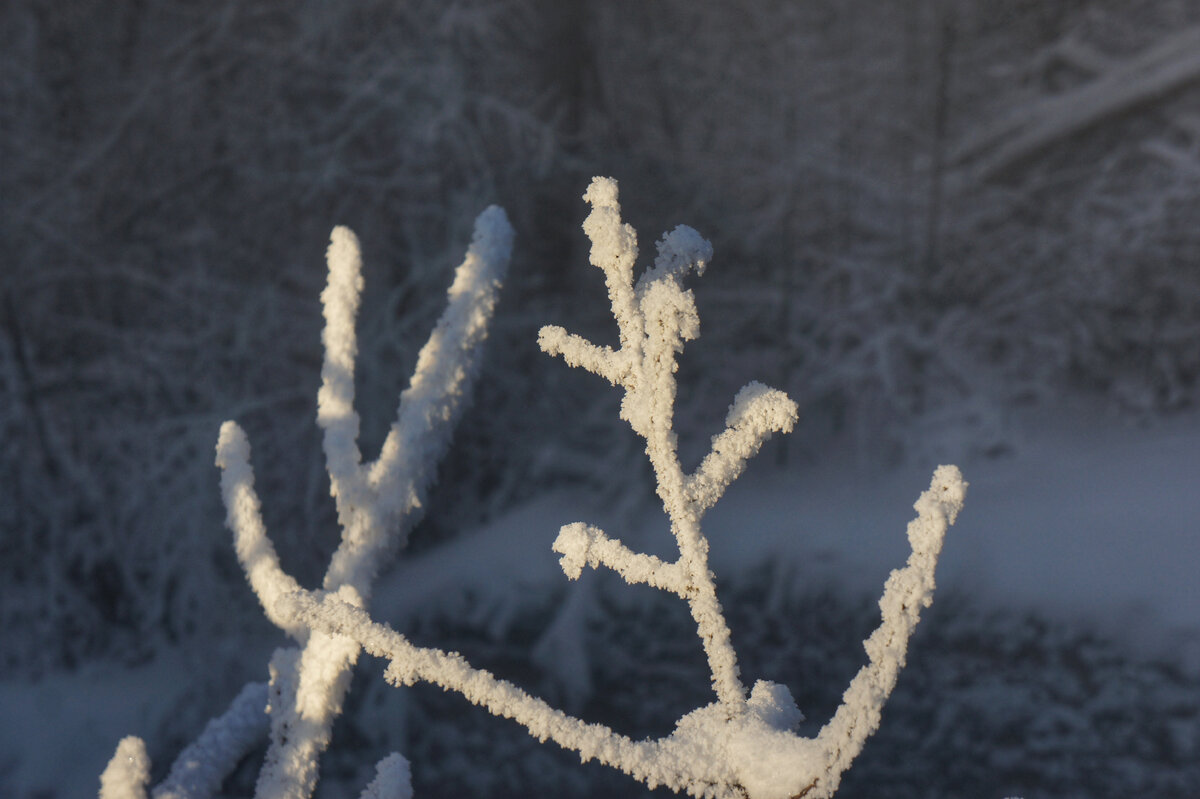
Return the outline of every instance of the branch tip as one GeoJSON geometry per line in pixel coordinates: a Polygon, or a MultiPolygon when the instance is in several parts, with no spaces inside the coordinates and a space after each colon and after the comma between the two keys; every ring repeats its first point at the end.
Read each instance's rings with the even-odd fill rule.
{"type": "Polygon", "coordinates": [[[115,752],[100,777],[99,799],[146,799],[151,764],[144,741],[136,736],[127,736],[120,741],[115,752]]]}
{"type": "Polygon", "coordinates": [[[228,420],[220,426],[216,451],[216,466],[224,471],[241,465],[248,464],[250,455],[250,446],[245,432],[236,421],[228,420]]]}

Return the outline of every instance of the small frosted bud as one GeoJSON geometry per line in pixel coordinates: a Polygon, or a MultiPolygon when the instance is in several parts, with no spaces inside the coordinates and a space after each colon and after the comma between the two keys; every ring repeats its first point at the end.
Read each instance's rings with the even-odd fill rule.
{"type": "Polygon", "coordinates": [[[803,713],[798,709],[787,686],[767,681],[759,680],[754,685],[747,705],[750,710],[772,728],[782,731],[793,731],[805,718],[803,713]]]}
{"type": "Polygon", "coordinates": [[[694,229],[686,225],[680,225],[665,235],[656,244],[658,254],[655,266],[667,273],[682,276],[688,269],[694,269],[697,275],[703,275],[705,269],[713,256],[712,244],[706,240],[694,229]]]}

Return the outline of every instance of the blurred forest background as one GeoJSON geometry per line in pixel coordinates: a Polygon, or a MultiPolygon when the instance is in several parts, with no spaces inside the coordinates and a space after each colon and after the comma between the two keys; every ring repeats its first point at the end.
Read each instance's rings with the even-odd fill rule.
{"type": "Polygon", "coordinates": [[[947,450],[1003,451],[1011,411],[1084,394],[1127,416],[1195,408],[1200,386],[1200,4],[1188,1],[872,0],[440,0],[325,2],[250,0],[10,0],[0,5],[0,619],[0,670],[14,677],[103,657],[136,664],[161,644],[266,629],[237,568],[224,528],[212,456],[219,422],[236,417],[250,432],[267,521],[289,571],[312,581],[337,540],[314,417],[326,239],[334,224],[349,224],[363,240],[367,284],[360,323],[359,389],[365,451],[378,446],[479,211],[492,202],[506,207],[518,236],[483,375],[414,546],[425,547],[553,485],[584,485],[617,501],[648,489],[636,440],[616,419],[617,396],[538,352],[535,331],[547,322],[615,340],[599,272],[587,266],[581,195],[593,174],[618,178],[626,217],[641,233],[645,263],[659,233],[686,222],[714,242],[715,260],[696,294],[705,329],[681,369],[680,431],[697,456],[739,385],[756,378],[785,389],[801,404],[801,430],[772,453],[778,460],[817,459],[834,442],[887,462],[947,450]]]}

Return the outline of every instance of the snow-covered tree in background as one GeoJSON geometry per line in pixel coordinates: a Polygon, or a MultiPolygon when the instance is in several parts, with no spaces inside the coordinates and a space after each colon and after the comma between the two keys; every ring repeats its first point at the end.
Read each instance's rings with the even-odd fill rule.
{"type": "MultiPolygon", "coordinates": [[[[234,421],[222,425],[217,450],[223,496],[240,563],[268,618],[300,645],[276,650],[270,664],[270,683],[250,685],[178,758],[165,782],[154,790],[155,799],[209,797],[270,722],[270,747],[256,787],[258,797],[301,799],[311,796],[318,778],[318,756],[326,748],[360,650],[389,661],[384,678],[399,686],[429,681],[526,728],[530,734],[621,770],[652,787],[660,785],[696,796],[766,799],[831,796],[865,741],[878,727],[882,706],[892,691],[921,608],[931,603],[935,568],[946,530],[962,507],[966,486],[956,466],[939,466],[907,532],[913,551],[906,566],[891,573],[880,601],[883,623],[864,643],[870,660],[852,680],[834,717],[811,739],[793,732],[803,718],[787,687],[760,680],[747,692],[716,590],[701,520],[772,434],[792,430],[797,407],[784,393],[752,382],[739,392],[707,456],[691,475],[681,469],[674,426],[677,359],[685,343],[699,336],[699,320],[692,293],[682,285],[687,272],[703,273],[713,248],[692,229],[681,225],[659,241],[656,262],[635,283],[636,233],[621,220],[616,181],[597,177],[584,197],[593,207],[583,227],[592,243],[591,262],[604,272],[621,346],[598,346],[555,325],[541,329],[541,349],[605,378],[625,391],[620,415],[644,441],[680,557],[671,562],[637,552],[585,522],[564,525],[553,545],[567,578],[578,579],[584,566],[610,568],[631,584],[643,583],[686,599],[707,657],[716,701],[680,717],[671,736],[637,742],[606,727],[574,718],[445,650],[417,646],[367,613],[373,581],[388,556],[403,546],[465,397],[511,249],[512,231],[503,212],[493,207],[478,218],[472,245],[449,291],[449,306],[424,349],[378,460],[364,465],[358,445],[359,419],[354,407],[355,323],[362,285],[359,243],[348,229],[336,228],[328,252],[329,280],[322,297],[326,322],[318,418],[343,538],[319,590],[305,590],[283,569],[262,521],[246,436],[234,421]]],[[[101,779],[100,799],[143,799],[151,768],[143,741],[131,736],[122,740],[101,779]]],[[[398,752],[383,759],[362,797],[410,796],[409,764],[398,752]]]]}
{"type": "Polygon", "coordinates": [[[366,438],[383,440],[400,380],[438,314],[442,275],[478,209],[497,201],[523,233],[524,269],[507,283],[478,395],[490,413],[470,418],[441,467],[456,492],[432,495],[424,541],[488,521],[545,490],[566,485],[641,502],[648,484],[626,468],[638,439],[614,433],[615,414],[580,375],[550,372],[554,391],[520,391],[515,377],[550,367],[528,343],[547,321],[591,332],[605,322],[601,306],[570,307],[591,271],[557,268],[574,249],[572,192],[594,173],[618,176],[640,219],[660,231],[685,218],[708,235],[730,268],[705,278],[701,313],[733,321],[706,330],[706,368],[681,374],[675,430],[693,442],[751,376],[786,391],[801,411],[780,459],[800,464],[832,444],[857,447],[865,462],[1021,448],[1019,417],[1029,405],[1053,407],[1074,392],[1145,415],[1200,403],[1200,269],[1200,181],[1198,3],[1055,3],[660,0],[656,1],[428,0],[285,4],[261,0],[131,2],[10,0],[0,5],[0,239],[0,492],[0,673],[27,678],[92,662],[140,663],[178,645],[211,651],[213,641],[264,630],[257,609],[234,591],[240,578],[229,552],[209,535],[224,513],[208,484],[212,432],[227,415],[254,429],[258,487],[276,499],[272,532],[306,582],[319,581],[337,538],[311,415],[320,270],[301,268],[323,245],[324,219],[350,219],[375,253],[358,321],[364,362],[356,396],[366,438]],[[260,231],[288,228],[296,233],[267,244],[260,231]]]}

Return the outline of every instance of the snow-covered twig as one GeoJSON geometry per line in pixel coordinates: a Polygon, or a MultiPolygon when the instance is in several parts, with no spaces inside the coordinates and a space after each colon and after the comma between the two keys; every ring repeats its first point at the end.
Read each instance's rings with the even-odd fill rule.
{"type": "MultiPolygon", "coordinates": [[[[343,538],[324,578],[325,591],[361,608],[368,604],[374,579],[391,554],[401,547],[418,518],[423,497],[465,402],[511,251],[513,232],[502,209],[491,207],[477,218],[473,242],[448,292],[449,304],[419,356],[409,387],[401,393],[398,414],[376,461],[363,465],[358,445],[359,420],[354,404],[355,323],[362,284],[360,249],[355,235],[343,226],[334,229],[327,255],[329,282],[322,296],[326,324],[322,338],[326,353],[318,399],[318,424],[323,428],[326,459],[343,538]]],[[[279,649],[272,659],[269,695],[248,687],[229,713],[214,721],[176,763],[166,783],[155,790],[156,799],[201,799],[216,790],[234,753],[257,726],[246,723],[244,711],[249,700],[270,711],[271,741],[255,794],[262,799],[307,799],[316,786],[318,757],[328,744],[332,723],[339,713],[361,645],[352,639],[313,631],[276,612],[282,598],[302,591],[298,583],[284,571],[262,521],[246,434],[231,420],[221,427],[217,448],[223,496],[238,558],[269,619],[299,642],[303,649],[279,649]]],[[[111,785],[133,784],[130,767],[117,767],[131,760],[135,739],[125,739],[106,774],[111,785]]],[[[399,772],[390,765],[381,772],[380,785],[392,784],[399,772]]]]}
{"type": "Polygon", "coordinates": [[[250,683],[243,688],[225,713],[209,722],[200,736],[180,753],[167,777],[154,791],[154,799],[192,799],[211,796],[216,793],[224,779],[233,771],[239,761],[254,745],[265,737],[269,726],[265,709],[268,703],[268,687],[266,683],[250,683]]]}
{"type": "Polygon", "coordinates": [[[127,736],[120,741],[114,755],[100,777],[99,799],[145,799],[150,767],[150,761],[143,741],[135,736],[127,736]]]}
{"type": "MultiPolygon", "coordinates": [[[[357,348],[354,326],[361,287],[361,258],[356,238],[347,228],[335,228],[327,255],[330,281],[322,295],[326,321],[323,338],[326,354],[318,400],[318,424],[323,428],[326,459],[343,535],[325,576],[324,588],[363,608],[368,603],[374,578],[389,555],[402,545],[419,515],[421,498],[446,447],[478,363],[477,357],[511,251],[512,231],[502,210],[493,206],[476,221],[475,238],[449,289],[449,305],[419,355],[410,385],[401,395],[398,415],[375,462],[363,465],[357,442],[359,420],[354,407],[354,364],[357,348]]],[[[298,636],[304,647],[288,680],[294,682],[294,699],[272,708],[272,743],[257,786],[260,798],[307,799],[316,786],[318,756],[327,747],[333,721],[339,714],[360,645],[349,638],[303,632],[298,636]]],[[[256,500],[242,499],[239,507],[226,497],[230,526],[235,529],[239,557],[269,617],[284,629],[297,633],[271,615],[279,592],[296,585],[281,569],[261,529],[256,500]]],[[[231,468],[248,475],[248,445],[236,444],[235,465],[227,465],[227,448],[218,447],[218,462],[228,475],[231,468]]],[[[222,427],[221,445],[238,438],[239,429],[231,422],[222,427]]],[[[252,498],[252,484],[241,489],[252,498]]]]}

